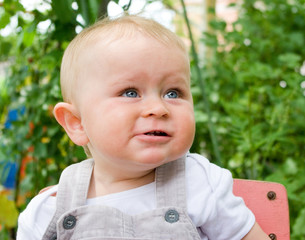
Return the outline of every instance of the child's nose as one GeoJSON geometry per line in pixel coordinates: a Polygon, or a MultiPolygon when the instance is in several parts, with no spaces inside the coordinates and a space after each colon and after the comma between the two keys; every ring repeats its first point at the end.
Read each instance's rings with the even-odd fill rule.
{"type": "Polygon", "coordinates": [[[169,115],[169,111],[165,104],[162,100],[161,98],[154,98],[152,99],[145,99],[147,100],[143,102],[144,107],[143,105],[142,117],[153,117],[151,116],[158,118],[166,117],[169,115]]]}

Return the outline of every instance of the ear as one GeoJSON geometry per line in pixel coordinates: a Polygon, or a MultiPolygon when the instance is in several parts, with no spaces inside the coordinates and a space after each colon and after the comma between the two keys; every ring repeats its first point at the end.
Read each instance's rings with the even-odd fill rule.
{"type": "Polygon", "coordinates": [[[63,102],[56,104],[54,108],[54,115],[58,123],[63,127],[70,138],[75,144],[82,146],[86,145],[89,141],[89,140],[83,128],[79,114],[76,108],[71,104],[63,102]]]}

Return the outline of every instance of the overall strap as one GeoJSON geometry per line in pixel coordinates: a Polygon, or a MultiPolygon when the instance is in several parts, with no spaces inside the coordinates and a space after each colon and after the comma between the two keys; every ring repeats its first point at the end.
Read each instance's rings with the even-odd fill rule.
{"type": "Polygon", "coordinates": [[[185,177],[185,162],[186,154],[185,156],[161,166],[156,169],[156,190],[157,204],[157,208],[172,206],[180,207],[186,209],[186,200],[185,177]]]}
{"type": "Polygon", "coordinates": [[[58,186],[58,189],[56,197],[56,210],[54,215],[43,237],[43,240],[55,239],[56,233],[56,225],[57,221],[62,214],[69,210],[80,206],[85,205],[90,181],[94,164],[93,159],[88,159],[76,164],[74,164],[66,168],[61,175],[58,186]]]}

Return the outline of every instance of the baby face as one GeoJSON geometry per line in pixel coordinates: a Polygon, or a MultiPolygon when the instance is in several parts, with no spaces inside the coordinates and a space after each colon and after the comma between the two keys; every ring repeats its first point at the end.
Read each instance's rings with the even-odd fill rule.
{"type": "Polygon", "coordinates": [[[84,130],[88,138],[88,145],[92,155],[96,162],[120,166],[135,170],[140,169],[145,170],[154,168],[167,162],[172,161],[184,155],[191,146],[194,137],[195,127],[192,98],[190,90],[189,62],[186,53],[177,47],[163,44],[154,39],[138,34],[132,39],[125,38],[118,40],[106,45],[98,42],[83,53],[80,67],[81,73],[77,87],[77,98],[76,103],[84,130]]]}

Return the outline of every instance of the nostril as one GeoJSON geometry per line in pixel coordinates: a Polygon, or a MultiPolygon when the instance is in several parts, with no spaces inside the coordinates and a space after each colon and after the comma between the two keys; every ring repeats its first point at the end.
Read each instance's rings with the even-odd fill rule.
{"type": "Polygon", "coordinates": [[[149,101],[147,100],[143,106],[142,115],[144,117],[150,117],[163,118],[168,116],[169,114],[169,110],[166,106],[165,103],[159,102],[157,100],[155,101],[149,101]]]}

